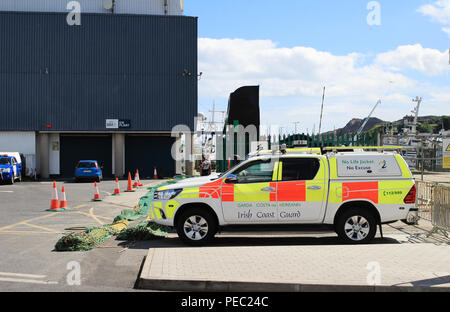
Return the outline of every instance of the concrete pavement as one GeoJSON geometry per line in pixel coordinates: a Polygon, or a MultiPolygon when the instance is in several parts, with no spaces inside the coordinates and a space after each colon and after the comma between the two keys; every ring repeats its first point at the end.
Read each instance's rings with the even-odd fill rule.
{"type": "Polygon", "coordinates": [[[437,291],[450,291],[450,250],[448,244],[375,244],[359,246],[354,245],[272,246],[219,247],[215,246],[202,248],[153,248],[149,250],[140,278],[139,286],[146,289],[188,291],[332,291],[422,291],[426,290],[437,291]]]}

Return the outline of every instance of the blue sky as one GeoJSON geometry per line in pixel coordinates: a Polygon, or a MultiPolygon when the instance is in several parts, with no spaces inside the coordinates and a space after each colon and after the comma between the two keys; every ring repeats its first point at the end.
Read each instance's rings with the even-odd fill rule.
{"type": "Polygon", "coordinates": [[[376,53],[385,51],[399,45],[421,43],[429,48],[448,49],[449,39],[440,29],[439,25],[430,23],[428,18],[424,18],[417,10],[421,5],[434,1],[412,0],[392,0],[378,1],[381,5],[382,23],[381,27],[370,27],[366,22],[366,17],[369,12],[366,8],[368,0],[287,0],[283,1],[269,0],[185,0],[185,15],[199,16],[199,37],[220,38],[271,39],[284,47],[303,46],[310,46],[320,50],[326,50],[339,54],[345,54],[357,51],[368,53],[376,53]]]}
{"type": "Polygon", "coordinates": [[[261,95],[262,121],[269,124],[301,122],[303,131],[314,126],[313,118],[318,120],[317,104],[320,106],[321,90],[325,84],[330,86],[330,93],[327,100],[331,110],[325,112],[324,122],[326,130],[342,126],[353,117],[363,118],[379,97],[385,97],[386,101],[374,116],[387,120],[395,120],[408,113],[412,107],[411,96],[420,95],[424,97],[423,114],[432,113],[450,114],[450,85],[448,55],[444,61],[444,53],[450,46],[450,34],[445,33],[444,28],[450,28],[448,15],[450,7],[450,0],[379,0],[381,25],[368,25],[367,16],[371,11],[367,9],[368,0],[287,0],[283,1],[255,0],[184,0],[185,15],[199,16],[199,71],[203,71],[204,75],[199,83],[199,111],[207,112],[214,98],[220,109],[226,109],[227,94],[243,83],[261,84],[261,95]],[[292,68],[294,72],[287,75],[277,68],[292,68]],[[426,99],[431,103],[427,110],[426,99]],[[294,87],[296,82],[300,86],[298,90],[294,87]],[[214,87],[223,84],[222,89],[214,87]],[[336,77],[341,71],[342,78],[336,77]],[[235,41],[223,41],[231,38],[235,41]]]}

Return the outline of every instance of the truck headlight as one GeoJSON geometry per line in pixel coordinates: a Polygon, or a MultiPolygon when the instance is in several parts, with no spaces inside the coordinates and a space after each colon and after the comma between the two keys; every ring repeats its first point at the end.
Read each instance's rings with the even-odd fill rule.
{"type": "Polygon", "coordinates": [[[156,191],[154,194],[154,198],[152,199],[161,200],[169,200],[174,198],[183,191],[181,190],[183,189],[170,189],[172,190],[156,191]]]}
{"type": "Polygon", "coordinates": [[[9,168],[5,168],[1,170],[6,173],[10,173],[11,171],[11,169],[9,168]]]}

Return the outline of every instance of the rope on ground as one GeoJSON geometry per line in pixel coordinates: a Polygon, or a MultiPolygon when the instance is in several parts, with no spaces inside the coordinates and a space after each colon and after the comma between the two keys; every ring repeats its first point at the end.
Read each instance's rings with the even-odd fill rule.
{"type": "Polygon", "coordinates": [[[151,203],[154,193],[158,188],[179,182],[180,181],[190,176],[176,176],[171,180],[153,187],[148,188],[149,192],[145,196],[141,197],[138,205],[133,209],[122,210],[121,214],[114,219],[113,224],[105,225],[98,227],[73,227],[65,229],[72,232],[59,239],[55,246],[55,251],[88,251],[96,247],[100,247],[108,239],[113,236],[117,236],[117,240],[123,240],[130,241],[160,239],[167,236],[169,228],[161,225],[158,225],[150,221],[143,222],[132,228],[128,228],[128,221],[138,220],[147,218],[151,203]],[[81,233],[73,231],[82,231],[81,233]]]}
{"type": "Polygon", "coordinates": [[[168,227],[161,225],[156,224],[150,221],[151,222],[143,222],[134,227],[128,228],[119,233],[116,240],[135,241],[143,241],[148,240],[161,239],[166,237],[168,233],[168,227]]]}
{"type": "MultiPolygon", "coordinates": [[[[55,251],[88,251],[96,247],[100,247],[105,241],[111,237],[119,234],[120,232],[128,227],[128,220],[122,220],[109,225],[105,225],[101,227],[89,227],[85,228],[84,232],[79,233],[73,232],[66,235],[59,239],[55,246],[55,251]]],[[[81,227],[77,228],[81,230],[81,227]]]]}

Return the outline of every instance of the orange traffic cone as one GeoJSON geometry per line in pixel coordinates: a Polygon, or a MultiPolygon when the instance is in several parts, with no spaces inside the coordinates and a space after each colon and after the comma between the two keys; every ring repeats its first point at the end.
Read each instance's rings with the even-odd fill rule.
{"type": "Polygon", "coordinates": [[[102,199],[101,199],[99,191],[97,182],[94,182],[95,192],[94,196],[93,201],[102,201],[102,199]]]}
{"type": "Polygon", "coordinates": [[[59,204],[58,195],[56,187],[56,183],[54,180],[53,185],[52,196],[51,200],[51,204],[49,209],[46,210],[56,212],[62,211],[65,209],[61,209],[59,204]]]}
{"type": "Polygon", "coordinates": [[[60,208],[63,209],[68,209],[67,201],[66,199],[65,188],[66,187],[62,186],[62,199],[60,203],[60,208]]]}
{"type": "Polygon", "coordinates": [[[128,183],[126,192],[134,192],[132,184],[131,175],[130,171],[129,173],[128,176],[128,183]]]}
{"type": "Polygon", "coordinates": [[[120,191],[119,182],[118,178],[116,178],[116,185],[113,195],[120,195],[120,191]]]}
{"type": "Polygon", "coordinates": [[[134,177],[133,187],[136,188],[139,186],[138,183],[138,175],[137,170],[134,177]]]}
{"type": "Polygon", "coordinates": [[[158,176],[157,169],[158,168],[154,167],[154,177],[152,178],[157,179],[158,179],[158,176]]]}
{"type": "Polygon", "coordinates": [[[137,182],[139,187],[142,187],[143,185],[140,180],[139,172],[137,169],[137,182]]]}

